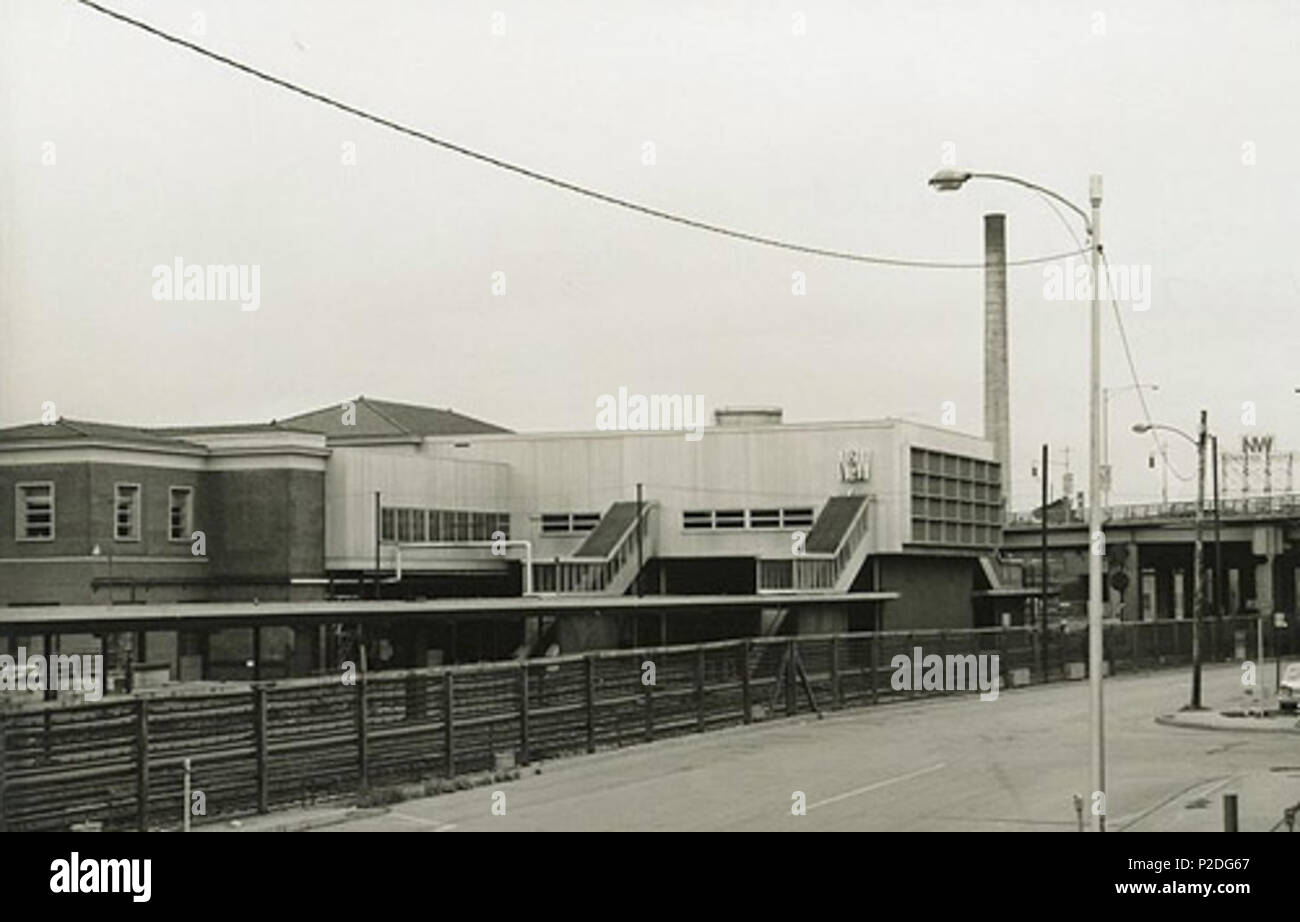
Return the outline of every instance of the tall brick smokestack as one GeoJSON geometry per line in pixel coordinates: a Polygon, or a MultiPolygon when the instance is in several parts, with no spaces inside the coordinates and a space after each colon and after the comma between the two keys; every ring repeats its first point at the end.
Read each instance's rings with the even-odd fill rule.
{"type": "Polygon", "coordinates": [[[996,213],[984,215],[985,267],[984,363],[984,438],[994,444],[996,457],[1001,469],[1001,495],[1004,508],[1009,504],[1010,460],[1009,370],[1008,353],[1005,215],[996,213]]]}

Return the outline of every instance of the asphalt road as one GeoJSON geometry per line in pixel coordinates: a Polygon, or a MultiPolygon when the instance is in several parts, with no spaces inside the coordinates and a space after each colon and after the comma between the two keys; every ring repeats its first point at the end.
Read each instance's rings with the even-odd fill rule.
{"type": "MultiPolygon", "coordinates": [[[[1074,831],[1076,824],[1071,795],[1088,787],[1088,691],[1083,681],[1006,691],[993,703],[970,696],[839,712],[819,722],[815,717],[735,729],[548,763],[517,781],[393,805],[389,812],[328,827],[327,831],[739,830],[1074,831]],[[807,815],[791,815],[795,791],[805,794],[807,815]],[[505,815],[493,815],[493,794],[504,793],[505,815]]],[[[1281,774],[1273,769],[1300,765],[1296,736],[1242,732],[1217,732],[1156,725],[1153,718],[1186,702],[1189,673],[1177,670],[1107,680],[1108,821],[1113,832],[1222,827],[1219,791],[1243,784],[1243,831],[1280,815],[1284,800],[1300,801],[1300,770],[1281,774]]],[[[1236,666],[1215,666],[1205,670],[1205,701],[1227,701],[1240,689],[1236,666]]]]}

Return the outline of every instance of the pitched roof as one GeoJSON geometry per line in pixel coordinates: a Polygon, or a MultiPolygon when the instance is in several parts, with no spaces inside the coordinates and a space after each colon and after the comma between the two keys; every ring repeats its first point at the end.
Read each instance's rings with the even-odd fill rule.
{"type": "Polygon", "coordinates": [[[355,399],[290,417],[285,422],[293,427],[323,434],[330,438],[415,438],[431,436],[507,433],[511,430],[457,413],[450,409],[408,404],[359,396],[355,399]],[[354,422],[344,424],[345,403],[355,404],[354,422]]]}
{"type": "Polygon", "coordinates": [[[31,423],[0,429],[0,444],[34,441],[61,441],[108,442],[184,450],[205,451],[205,446],[186,439],[186,434],[194,436],[278,431],[320,434],[332,439],[355,439],[418,438],[433,436],[510,433],[509,430],[450,410],[374,399],[361,396],[350,402],[355,404],[355,424],[343,424],[345,402],[300,414],[281,421],[241,424],[157,427],[148,428],[68,419],[61,417],[51,424],[31,423]]]}
{"type": "Polygon", "coordinates": [[[146,444],[164,448],[203,450],[201,445],[138,427],[68,419],[61,417],[54,422],[48,424],[40,423],[26,424],[0,429],[0,443],[45,440],[126,443],[136,445],[146,444]]]}
{"type": "Polygon", "coordinates": [[[247,423],[152,427],[149,431],[159,435],[178,436],[187,434],[210,435],[267,432],[296,432],[317,434],[313,430],[290,426],[281,422],[273,420],[265,423],[247,423]]]}

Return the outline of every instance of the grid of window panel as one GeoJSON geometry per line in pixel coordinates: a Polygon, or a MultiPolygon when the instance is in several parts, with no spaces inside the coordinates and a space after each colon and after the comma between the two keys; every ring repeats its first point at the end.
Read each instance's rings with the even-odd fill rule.
{"type": "Polygon", "coordinates": [[[683,512],[683,528],[687,530],[731,530],[748,528],[753,529],[787,529],[811,527],[815,513],[812,507],[786,508],[699,510],[687,510],[683,512]]]}
{"type": "Polygon", "coordinates": [[[16,539],[20,541],[52,541],[55,535],[54,526],[55,505],[54,484],[50,481],[36,483],[20,483],[15,485],[16,539]]]}
{"type": "Polygon", "coordinates": [[[911,451],[911,486],[912,542],[919,544],[939,544],[955,546],[994,546],[999,542],[1003,513],[999,464],[987,461],[914,447],[911,451]]]}
{"type": "Polygon", "coordinates": [[[500,532],[509,540],[509,513],[430,509],[411,507],[384,507],[381,511],[381,540],[405,542],[448,541],[483,541],[494,540],[494,532],[500,532]]]}
{"type": "Polygon", "coordinates": [[[543,513],[540,518],[542,534],[559,534],[582,533],[591,531],[600,523],[601,513],[543,513]]]}
{"type": "Polygon", "coordinates": [[[189,487],[170,487],[169,492],[169,539],[175,541],[190,541],[193,516],[193,489],[189,487]]]}
{"type": "Polygon", "coordinates": [[[140,541],[140,518],[141,486],[137,484],[120,483],[115,485],[115,541],[140,541]]]}

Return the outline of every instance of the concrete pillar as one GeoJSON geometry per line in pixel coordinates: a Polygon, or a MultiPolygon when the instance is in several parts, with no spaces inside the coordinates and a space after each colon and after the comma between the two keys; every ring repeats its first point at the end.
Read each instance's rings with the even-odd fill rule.
{"type": "Polygon", "coordinates": [[[289,672],[290,677],[302,677],[314,675],[319,655],[316,648],[319,641],[319,632],[317,627],[297,625],[292,628],[293,634],[292,650],[290,655],[289,672]]]}
{"type": "Polygon", "coordinates": [[[823,634],[842,633],[848,631],[848,613],[843,608],[828,605],[802,607],[794,611],[796,634],[823,634]]]}
{"type": "Polygon", "coordinates": [[[609,617],[598,611],[562,615],[558,621],[558,637],[561,654],[568,654],[592,650],[611,649],[619,647],[619,628],[617,619],[609,617]]]}
{"type": "Polygon", "coordinates": [[[1005,214],[984,214],[985,266],[984,364],[984,438],[994,444],[995,456],[1001,467],[1001,494],[1004,505],[1009,502],[1010,474],[1010,429],[1006,265],[1005,214]]]}
{"type": "Polygon", "coordinates": [[[1274,579],[1275,571],[1275,559],[1282,549],[1282,535],[1279,527],[1270,525],[1261,525],[1252,530],[1252,552],[1256,558],[1255,575],[1255,598],[1257,611],[1269,617],[1277,610],[1274,579]]]}
{"type": "Polygon", "coordinates": [[[1127,621],[1136,621],[1140,619],[1141,569],[1139,548],[1135,541],[1130,540],[1124,547],[1124,571],[1128,578],[1128,584],[1122,595],[1124,612],[1122,617],[1127,621]]]}
{"type": "Polygon", "coordinates": [[[522,617],[523,640],[523,644],[530,653],[536,649],[540,638],[540,631],[541,621],[540,616],[526,615],[522,617]]]}
{"type": "Polygon", "coordinates": [[[780,607],[761,608],[760,613],[759,635],[766,636],[777,633],[787,613],[788,609],[780,607]]]}

